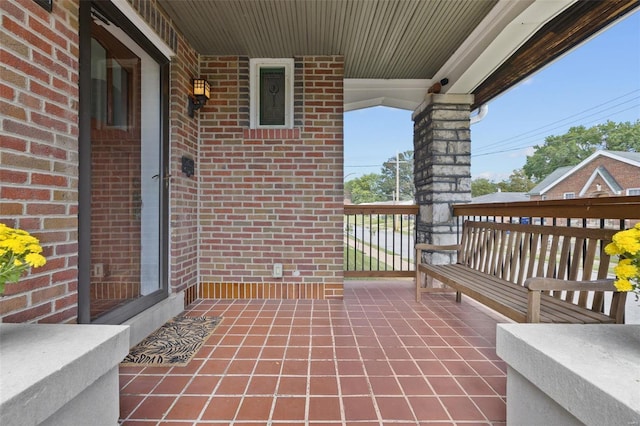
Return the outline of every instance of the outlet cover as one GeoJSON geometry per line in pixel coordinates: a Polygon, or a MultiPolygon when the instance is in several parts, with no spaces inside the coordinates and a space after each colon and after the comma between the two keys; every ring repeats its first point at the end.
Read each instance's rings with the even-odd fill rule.
{"type": "Polygon", "coordinates": [[[280,263],[276,263],[274,264],[273,265],[273,274],[272,274],[274,278],[282,278],[283,276],[283,265],[280,263]]]}

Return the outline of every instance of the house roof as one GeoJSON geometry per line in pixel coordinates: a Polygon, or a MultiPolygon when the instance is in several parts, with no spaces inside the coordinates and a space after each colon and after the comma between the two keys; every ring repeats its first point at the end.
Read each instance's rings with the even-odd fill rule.
{"type": "Polygon", "coordinates": [[[565,166],[556,169],[549,175],[529,191],[529,195],[540,195],[545,192],[546,188],[550,186],[574,168],[574,166],[565,166]]]}
{"type": "MultiPolygon", "coordinates": [[[[640,168],[640,153],[621,151],[600,150],[595,152],[575,166],[567,166],[561,167],[555,170],[548,176],[535,186],[529,193],[529,195],[541,195],[548,191],[554,186],[576,171],[584,166],[599,156],[604,156],[633,165],[640,168]]],[[[592,175],[591,180],[596,174],[600,174],[607,184],[614,190],[620,190],[621,188],[607,169],[603,167],[598,167],[592,175]]]]}
{"type": "Polygon", "coordinates": [[[637,0],[622,0],[614,2],[585,2],[573,0],[489,0],[423,1],[389,0],[157,0],[200,55],[236,55],[256,58],[322,55],[343,55],[345,59],[345,110],[382,105],[414,110],[423,102],[429,86],[446,78],[450,82],[441,89],[443,93],[474,94],[478,105],[486,102],[562,55],[639,6],[637,0]]]}
{"type": "Polygon", "coordinates": [[[616,158],[623,159],[627,160],[633,164],[640,166],[640,153],[638,152],[615,151],[602,151],[602,153],[606,155],[606,153],[616,158]]]}
{"type": "Polygon", "coordinates": [[[510,202],[529,201],[529,197],[527,193],[523,192],[497,192],[495,193],[487,194],[480,196],[472,198],[471,203],[487,203],[510,202]]]}

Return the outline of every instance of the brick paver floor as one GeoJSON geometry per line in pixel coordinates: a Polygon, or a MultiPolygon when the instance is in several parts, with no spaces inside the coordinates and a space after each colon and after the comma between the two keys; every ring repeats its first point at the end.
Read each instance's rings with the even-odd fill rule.
{"type": "Polygon", "coordinates": [[[198,300],[187,309],[186,315],[223,316],[222,323],[186,367],[120,367],[121,420],[124,425],[337,425],[505,424],[506,365],[495,354],[495,330],[499,317],[466,299],[458,305],[451,294],[425,295],[420,303],[414,301],[413,281],[346,281],[344,301],[272,300],[198,300]]]}

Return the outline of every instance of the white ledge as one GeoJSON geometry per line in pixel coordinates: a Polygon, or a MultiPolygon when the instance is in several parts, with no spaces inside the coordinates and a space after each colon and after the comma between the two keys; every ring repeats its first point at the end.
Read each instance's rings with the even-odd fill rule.
{"type": "Polygon", "coordinates": [[[127,326],[89,325],[21,324],[0,324],[0,423],[4,426],[46,424],[67,424],[71,421],[82,422],[88,419],[79,416],[92,413],[98,414],[90,418],[98,424],[118,424],[118,390],[117,381],[118,365],[129,351],[129,330],[127,326]]]}
{"type": "Polygon", "coordinates": [[[611,425],[637,424],[640,417],[640,325],[573,325],[551,324],[498,324],[496,352],[508,364],[507,387],[507,424],[549,424],[560,421],[564,424],[611,425]]]}

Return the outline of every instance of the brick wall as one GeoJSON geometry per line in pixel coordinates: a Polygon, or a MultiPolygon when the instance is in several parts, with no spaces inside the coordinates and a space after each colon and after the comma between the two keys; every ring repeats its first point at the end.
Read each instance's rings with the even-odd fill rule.
{"type": "Polygon", "coordinates": [[[52,14],[46,11],[31,0],[0,1],[2,25],[0,48],[0,108],[2,112],[0,124],[0,222],[27,230],[40,239],[47,261],[45,266],[34,270],[15,284],[6,285],[5,297],[0,298],[0,316],[3,322],[74,322],[77,317],[77,300],[78,122],[78,2],[73,0],[54,2],[52,14]]]}
{"type": "Polygon", "coordinates": [[[602,178],[598,176],[589,186],[582,197],[626,195],[626,188],[640,188],[640,168],[612,158],[604,156],[598,156],[577,170],[568,177],[554,186],[545,194],[547,199],[563,199],[564,193],[573,192],[577,198],[580,193],[595,170],[601,166],[605,167],[623,189],[621,194],[614,194],[611,189],[602,178]],[[599,183],[600,191],[596,188],[599,183]]]}
{"type": "MultiPolygon", "coordinates": [[[[195,290],[200,280],[209,296],[224,297],[242,292],[245,297],[313,298],[342,297],[343,58],[333,57],[308,57],[296,59],[294,130],[275,132],[249,131],[248,58],[200,58],[154,1],[129,0],[176,54],[170,65],[170,135],[169,172],[171,176],[170,197],[170,292],[185,290],[187,302],[199,295],[195,290]],[[187,97],[193,76],[207,77],[214,85],[214,98],[191,119],[187,114],[187,97]],[[195,159],[196,175],[189,178],[179,170],[182,155],[195,159]],[[284,263],[285,279],[271,279],[271,267],[274,262],[284,263]]],[[[0,1],[2,15],[0,87],[0,134],[0,221],[22,228],[40,238],[48,263],[6,289],[5,297],[0,298],[0,318],[5,322],[73,322],[77,321],[78,191],[78,0],[55,2],[51,14],[31,0],[0,1]]],[[[92,295],[137,292],[125,281],[118,287],[94,286],[92,295]]]]}
{"type": "Polygon", "coordinates": [[[195,299],[198,280],[198,258],[199,254],[198,237],[198,182],[200,174],[200,163],[198,141],[198,125],[200,118],[198,112],[194,118],[188,116],[187,95],[191,90],[191,79],[199,76],[199,57],[182,36],[178,36],[177,56],[173,58],[170,68],[171,76],[170,114],[170,135],[171,141],[169,157],[169,166],[171,175],[169,228],[171,272],[170,279],[171,291],[177,292],[191,288],[190,295],[186,300],[187,304],[195,299]],[[189,178],[181,170],[181,159],[183,155],[195,160],[195,174],[189,178]]]}
{"type": "Polygon", "coordinates": [[[295,59],[295,99],[294,128],[283,130],[249,130],[249,62],[247,58],[229,57],[202,57],[200,73],[212,83],[212,100],[198,112],[200,119],[200,149],[198,169],[200,182],[200,264],[201,294],[213,297],[333,298],[342,296],[342,263],[343,251],[342,228],[343,124],[343,59],[339,57],[305,57],[295,59]],[[277,279],[271,277],[273,263],[283,263],[285,278],[277,279]]]}

